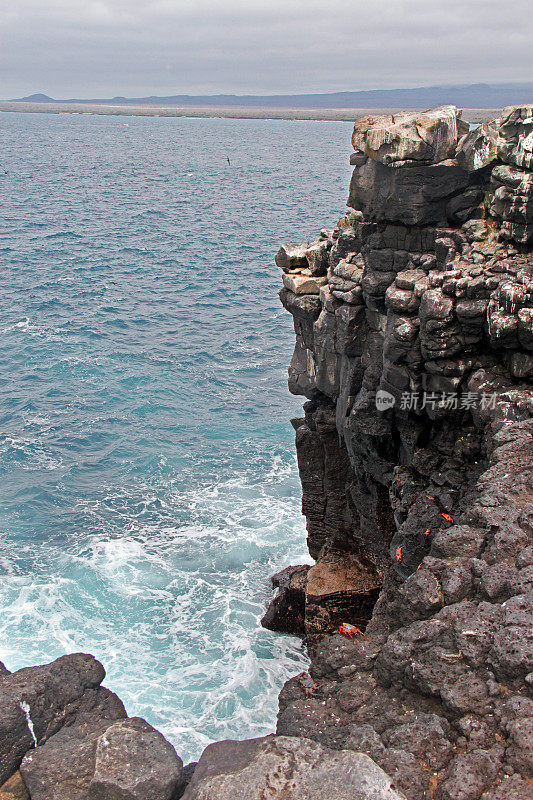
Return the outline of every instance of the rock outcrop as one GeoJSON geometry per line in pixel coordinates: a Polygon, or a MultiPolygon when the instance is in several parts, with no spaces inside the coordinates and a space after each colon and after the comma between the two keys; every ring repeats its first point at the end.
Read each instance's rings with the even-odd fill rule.
{"type": "Polygon", "coordinates": [[[0,800],[133,800],[178,800],[192,774],[185,775],[182,762],[169,742],[143,719],[128,718],[122,702],[116,695],[100,685],[105,676],[105,670],[94,657],[86,654],[75,654],[62,657],[47,665],[22,669],[12,674],[6,670],[0,678],[0,800]]]}
{"type": "Polygon", "coordinates": [[[65,727],[42,746],[28,752],[21,765],[21,774],[32,800],[173,800],[182,783],[183,764],[173,748],[161,734],[139,717],[111,722],[107,720],[86,718],[74,725],[65,727]]]}
{"type": "Polygon", "coordinates": [[[100,685],[105,676],[105,669],[91,655],[75,654],[62,657],[47,665],[22,669],[17,672],[0,676],[0,786],[17,770],[25,754],[31,749],[41,744],[66,726],[74,724],[78,718],[84,715],[94,719],[117,720],[127,717],[124,706],[117,696],[100,685]]]}
{"type": "Polygon", "coordinates": [[[533,106],[505,109],[500,120],[468,132],[453,106],[420,114],[364,117],[355,124],[348,214],[313,243],[281,250],[276,262],[284,271],[280,300],[294,318],[296,345],[289,371],[289,390],[306,397],[303,419],[293,421],[310,550],[317,563],[307,573],[304,626],[312,658],[310,676],[292,678],[281,692],[277,734],[308,737],[332,749],[361,751],[375,759],[409,800],[524,800],[533,796],[533,390],[533,106]],[[315,248],[327,256],[327,269],[309,293],[291,291],[293,270],[311,280],[315,248]],[[297,266],[287,253],[299,253],[297,266]]]}
{"type": "MultiPolygon", "coordinates": [[[[262,800],[266,797],[297,800],[405,800],[386,773],[367,755],[347,750],[339,752],[307,739],[272,735],[242,742],[223,741],[209,746],[198,761],[185,767],[171,744],[142,718],[128,718],[120,699],[99,685],[105,676],[104,668],[91,655],[78,654],[64,657],[50,664],[0,676],[0,696],[4,701],[0,742],[2,773],[0,800],[179,800],[182,796],[186,800],[262,800]],[[22,709],[28,736],[22,735],[16,708],[22,709]]],[[[278,587],[287,589],[292,581],[305,579],[308,566],[277,576],[278,587]]]]}
{"type": "Polygon", "coordinates": [[[265,800],[265,798],[295,800],[405,800],[404,796],[393,788],[391,780],[368,756],[350,751],[332,751],[308,739],[279,736],[269,736],[242,742],[224,741],[209,745],[200,758],[192,780],[183,796],[183,800],[265,800]]]}
{"type": "Polygon", "coordinates": [[[300,565],[287,568],[271,577],[272,586],[279,591],[270,604],[260,623],[266,628],[275,631],[300,635],[305,635],[305,621],[306,613],[305,606],[307,577],[310,566],[306,565],[300,565]]]}

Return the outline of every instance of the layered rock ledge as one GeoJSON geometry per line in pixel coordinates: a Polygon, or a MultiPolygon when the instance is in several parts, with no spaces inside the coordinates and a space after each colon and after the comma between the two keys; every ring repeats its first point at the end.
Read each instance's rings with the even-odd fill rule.
{"type": "Polygon", "coordinates": [[[533,478],[533,107],[505,108],[500,120],[469,130],[453,106],[418,114],[364,117],[355,123],[348,214],[310,243],[282,246],[275,259],[284,274],[280,300],[293,317],[297,342],[289,371],[289,390],[307,398],[302,419],[293,420],[310,554],[316,559],[303,586],[304,625],[312,660],[309,675],[290,680],[281,692],[277,734],[308,737],[329,748],[364,752],[377,762],[409,800],[523,800],[533,797],[533,478]]]}

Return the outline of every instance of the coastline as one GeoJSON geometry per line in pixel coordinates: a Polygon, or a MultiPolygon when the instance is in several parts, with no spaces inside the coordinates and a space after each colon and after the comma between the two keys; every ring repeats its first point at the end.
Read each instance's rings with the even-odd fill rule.
{"type": "Polygon", "coordinates": [[[306,399],[303,416],[293,419],[309,553],[316,564],[287,568],[272,578],[279,591],[272,604],[279,632],[305,634],[311,657],[311,669],[288,680],[280,695],[277,734],[245,741],[219,740],[206,748],[198,762],[185,766],[168,742],[143,719],[128,717],[120,699],[102,686],[105,670],[91,655],[74,654],[12,674],[0,663],[0,698],[7,710],[0,719],[0,800],[56,800],[58,786],[63,800],[141,800],[145,786],[160,800],[261,800],[265,797],[310,800],[530,800],[533,779],[531,753],[533,662],[530,628],[533,593],[532,499],[533,419],[533,154],[533,105],[507,109],[499,123],[468,132],[453,106],[403,118],[399,124],[374,115],[354,125],[349,212],[312,242],[282,245],[275,258],[284,282],[279,298],[294,320],[296,345],[289,370],[289,391],[306,399]]]}
{"type": "MultiPolygon", "coordinates": [[[[13,101],[0,101],[0,112],[11,113],[15,112],[22,113],[83,114],[95,115],[206,118],[299,120],[306,121],[339,121],[352,122],[355,118],[369,114],[375,115],[397,113],[404,110],[399,108],[294,108],[227,106],[158,106],[123,104],[75,103],[56,103],[13,101]]],[[[490,120],[497,116],[500,109],[463,108],[462,118],[467,122],[476,124],[490,120]]],[[[411,110],[424,110],[419,108],[411,110]]]]}

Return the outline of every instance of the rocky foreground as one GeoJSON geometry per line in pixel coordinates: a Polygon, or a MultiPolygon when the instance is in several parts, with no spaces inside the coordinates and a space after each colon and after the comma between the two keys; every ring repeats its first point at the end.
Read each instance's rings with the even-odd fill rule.
{"type": "Polygon", "coordinates": [[[281,692],[277,734],[256,740],[212,743],[196,763],[185,767],[171,745],[144,720],[128,717],[119,698],[101,685],[106,672],[91,655],[75,654],[12,674],[0,664],[0,800],[349,800],[527,800],[533,798],[533,484],[533,252],[533,105],[505,110],[500,120],[470,132],[453,106],[422,113],[359,118],[354,129],[349,211],[334,230],[323,230],[316,242],[281,247],[275,260],[283,272],[282,302],[295,319],[296,346],[289,373],[290,391],[305,396],[304,417],[293,421],[313,566],[291,567],[273,577],[277,593],[263,620],[269,628],[305,635],[311,654],[311,670],[290,680],[281,692]]]}

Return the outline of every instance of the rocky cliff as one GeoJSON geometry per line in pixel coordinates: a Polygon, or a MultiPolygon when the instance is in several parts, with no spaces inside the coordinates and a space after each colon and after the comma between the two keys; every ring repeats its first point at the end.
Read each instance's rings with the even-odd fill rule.
{"type": "Polygon", "coordinates": [[[282,246],[275,260],[283,271],[282,303],[294,317],[296,346],[289,373],[290,390],[307,398],[302,419],[293,420],[310,552],[316,564],[289,568],[273,577],[278,592],[263,621],[271,628],[305,635],[311,655],[311,669],[288,682],[281,693],[277,735],[241,742],[219,742],[208,746],[197,763],[185,767],[171,745],[143,719],[128,718],[121,700],[101,685],[106,671],[91,655],[77,654],[12,673],[0,662],[0,800],[316,800],[527,800],[533,798],[533,548],[532,544],[533,368],[533,106],[506,109],[498,122],[469,131],[453,106],[421,114],[366,117],[354,125],[349,213],[312,243],[282,246]]]}
{"type": "Polygon", "coordinates": [[[365,117],[355,122],[348,213],[314,242],[280,247],[275,263],[284,271],[280,300],[293,317],[297,342],[289,371],[289,390],[307,398],[302,419],[293,420],[310,552],[317,563],[308,570],[286,573],[266,624],[288,630],[293,614],[283,617],[285,597],[302,609],[298,625],[305,631],[312,658],[310,674],[288,681],[280,696],[278,734],[307,737],[331,748],[361,751],[373,757],[410,800],[520,800],[533,797],[533,549],[532,545],[533,501],[533,106],[505,108],[500,120],[470,130],[453,106],[420,113],[365,117]]]}

